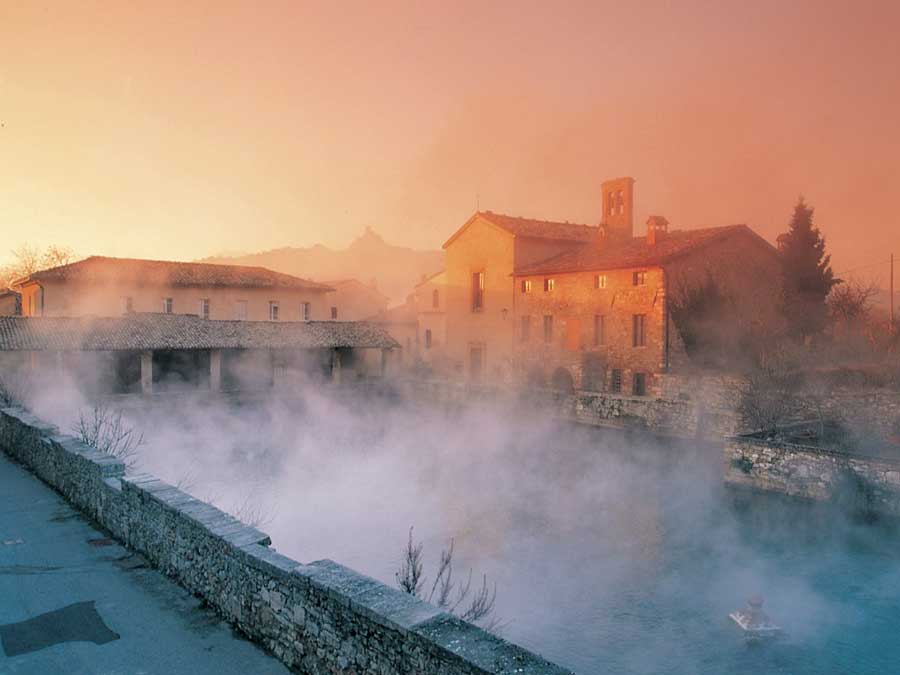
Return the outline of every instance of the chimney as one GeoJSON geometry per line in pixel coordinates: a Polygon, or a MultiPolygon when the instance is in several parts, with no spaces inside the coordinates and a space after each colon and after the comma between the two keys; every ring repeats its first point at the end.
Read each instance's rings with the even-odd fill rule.
{"type": "Polygon", "coordinates": [[[633,237],[633,187],[635,180],[630,177],[622,177],[604,181],[601,185],[603,217],[601,223],[606,226],[607,234],[610,238],[616,238],[629,239],[633,237]]]}
{"type": "Polygon", "coordinates": [[[648,218],[646,225],[647,226],[646,239],[648,246],[654,246],[667,234],[669,223],[665,217],[653,215],[648,218]]]}

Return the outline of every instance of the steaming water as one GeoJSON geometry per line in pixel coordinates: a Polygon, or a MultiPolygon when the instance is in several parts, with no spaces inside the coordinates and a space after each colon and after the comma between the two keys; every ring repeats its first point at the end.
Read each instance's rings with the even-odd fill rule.
{"type": "Polygon", "coordinates": [[[369,400],[333,401],[309,395],[300,410],[277,403],[251,408],[182,408],[142,413],[135,418],[150,438],[139,464],[173,482],[188,477],[191,491],[247,518],[262,514],[277,549],[303,562],[328,557],[392,585],[409,526],[425,542],[427,575],[448,539],[455,539],[457,577],[486,574],[497,586],[497,614],[505,623],[502,635],[580,673],[886,673],[900,670],[900,544],[892,525],[854,522],[829,509],[762,495],[737,495],[722,487],[720,448],[599,432],[536,419],[516,403],[449,412],[369,400]],[[767,644],[749,644],[726,616],[754,593],[765,595],[768,614],[786,630],[783,639],[767,644]]]}

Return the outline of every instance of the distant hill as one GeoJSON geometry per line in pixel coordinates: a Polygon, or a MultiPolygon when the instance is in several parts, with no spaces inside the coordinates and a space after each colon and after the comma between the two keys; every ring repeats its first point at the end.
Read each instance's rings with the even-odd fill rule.
{"type": "Polygon", "coordinates": [[[290,247],[243,255],[223,255],[206,258],[199,262],[245,265],[257,265],[288,274],[323,281],[346,278],[355,278],[367,283],[374,279],[380,291],[391,298],[393,304],[402,302],[424,275],[435,273],[443,268],[443,252],[439,250],[423,251],[389,244],[370,228],[366,228],[365,232],[344,249],[336,250],[320,245],[304,248],[290,247]]]}

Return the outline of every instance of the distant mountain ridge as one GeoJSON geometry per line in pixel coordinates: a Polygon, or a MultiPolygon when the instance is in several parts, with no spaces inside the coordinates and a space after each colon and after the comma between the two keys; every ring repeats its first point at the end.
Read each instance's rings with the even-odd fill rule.
{"type": "Polygon", "coordinates": [[[310,247],[288,247],[244,255],[218,255],[199,260],[199,262],[212,263],[261,266],[280,272],[323,282],[336,279],[355,278],[367,283],[374,280],[379,290],[391,298],[392,304],[402,302],[424,275],[430,275],[443,269],[444,263],[443,251],[437,250],[419,250],[390,244],[368,226],[365,231],[346,248],[336,250],[317,244],[310,247]]]}

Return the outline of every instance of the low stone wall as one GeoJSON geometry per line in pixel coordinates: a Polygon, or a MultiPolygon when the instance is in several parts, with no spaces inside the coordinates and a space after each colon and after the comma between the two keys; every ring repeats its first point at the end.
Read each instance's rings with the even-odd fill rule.
{"type": "Polygon", "coordinates": [[[900,460],[836,452],[810,446],[774,441],[752,435],[727,437],[725,448],[725,481],[729,484],[819,501],[834,501],[854,510],[900,516],[900,460]]]}
{"type": "Polygon", "coordinates": [[[92,449],[20,408],[0,409],[0,448],[23,464],[126,545],[140,553],[190,591],[198,595],[252,639],[263,645],[289,666],[313,675],[474,674],[494,673],[563,674],[565,670],[407,594],[327,560],[301,564],[276,552],[265,534],[147,474],[129,474],[121,461],[92,449]]]}
{"type": "Polygon", "coordinates": [[[721,440],[723,436],[734,433],[736,429],[736,416],[732,411],[709,403],[705,398],[682,396],[670,398],[659,398],[648,396],[629,396],[602,392],[576,391],[568,394],[551,390],[535,390],[523,391],[497,386],[436,380],[402,379],[389,383],[400,396],[441,406],[463,406],[479,400],[493,401],[502,400],[512,401],[544,414],[551,414],[582,424],[620,429],[633,429],[682,438],[700,438],[708,440],[721,440]]]}

